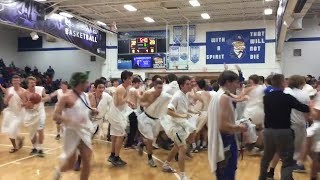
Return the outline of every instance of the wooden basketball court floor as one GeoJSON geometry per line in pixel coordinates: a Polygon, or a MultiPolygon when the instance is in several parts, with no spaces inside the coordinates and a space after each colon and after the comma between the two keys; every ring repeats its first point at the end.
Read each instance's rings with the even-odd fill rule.
{"type": "MultiPolygon", "coordinates": [[[[46,133],[44,144],[45,156],[44,158],[29,155],[32,148],[26,129],[22,128],[22,133],[25,137],[25,146],[19,151],[13,154],[9,154],[11,144],[8,138],[3,134],[0,135],[0,180],[48,180],[53,179],[53,173],[55,168],[58,164],[58,157],[61,152],[61,144],[62,140],[55,140],[55,124],[52,120],[52,107],[46,107],[47,117],[45,133],[46,133]]],[[[158,165],[158,168],[150,168],[147,164],[147,156],[140,157],[136,150],[122,150],[121,155],[122,159],[128,162],[128,166],[121,168],[114,167],[106,161],[110,153],[111,144],[105,141],[95,139],[93,147],[94,147],[92,162],[91,180],[162,180],[175,180],[179,179],[177,174],[168,174],[161,171],[162,162],[166,159],[168,152],[161,149],[155,150],[154,155],[158,165]]],[[[202,152],[197,154],[193,154],[193,159],[186,161],[186,174],[193,180],[206,180],[215,179],[210,172],[207,157],[207,152],[202,152]]],[[[260,157],[253,157],[245,155],[244,160],[239,160],[237,174],[237,179],[242,180],[258,180],[260,157]]],[[[62,179],[64,180],[79,179],[79,172],[71,171],[63,174],[62,179]]],[[[309,178],[309,173],[305,174],[294,174],[294,180],[305,180],[309,178]]],[[[280,179],[280,166],[278,166],[275,175],[275,179],[280,179]]],[[[178,168],[177,162],[172,162],[173,168],[178,168]]],[[[310,171],[308,166],[308,172],[310,171]]]]}

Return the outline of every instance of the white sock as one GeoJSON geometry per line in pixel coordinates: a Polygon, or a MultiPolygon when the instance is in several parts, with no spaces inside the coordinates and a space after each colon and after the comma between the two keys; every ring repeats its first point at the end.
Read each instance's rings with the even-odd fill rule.
{"type": "Polygon", "coordinates": [[[197,146],[201,146],[201,140],[198,140],[197,142],[197,146]]]}
{"type": "Polygon", "coordinates": [[[203,141],[202,145],[205,146],[207,146],[207,142],[205,141],[203,141]]]}
{"type": "Polygon", "coordinates": [[[185,176],[185,172],[180,172],[180,176],[185,176]]]}
{"type": "Polygon", "coordinates": [[[54,180],[59,180],[61,177],[61,172],[60,168],[56,168],[54,178],[54,180]]]}
{"type": "Polygon", "coordinates": [[[304,163],[298,160],[297,163],[297,165],[302,166],[303,164],[304,163]]]}
{"type": "Polygon", "coordinates": [[[42,148],[42,144],[38,144],[38,150],[44,150],[42,148]]]}
{"type": "Polygon", "coordinates": [[[192,147],[194,150],[197,146],[196,145],[196,143],[192,143],[192,147]]]}
{"type": "Polygon", "coordinates": [[[34,147],[32,148],[37,149],[37,144],[36,143],[31,145],[34,147]]]}

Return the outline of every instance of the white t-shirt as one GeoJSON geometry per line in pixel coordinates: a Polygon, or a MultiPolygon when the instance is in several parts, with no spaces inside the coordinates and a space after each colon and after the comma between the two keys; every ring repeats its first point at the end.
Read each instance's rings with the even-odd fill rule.
{"type": "MultiPolygon", "coordinates": [[[[310,99],[307,93],[302,90],[295,88],[294,89],[286,88],[284,92],[284,93],[292,95],[294,97],[300,102],[304,104],[308,105],[310,101],[310,99]]],[[[306,126],[306,120],[303,112],[301,112],[297,110],[293,109],[291,112],[291,123],[297,125],[302,126],[306,126]]]]}
{"type": "Polygon", "coordinates": [[[173,95],[173,96],[170,103],[168,104],[168,108],[171,109],[177,113],[182,114],[186,114],[188,113],[189,105],[189,101],[186,94],[185,94],[180,90],[173,95]]]}

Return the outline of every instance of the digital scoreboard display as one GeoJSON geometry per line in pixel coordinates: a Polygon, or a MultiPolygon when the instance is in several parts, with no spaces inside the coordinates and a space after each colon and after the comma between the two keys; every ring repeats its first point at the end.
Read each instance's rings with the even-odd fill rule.
{"type": "Polygon", "coordinates": [[[137,38],[135,39],[131,39],[130,42],[130,53],[135,54],[143,54],[152,53],[156,53],[156,39],[154,38],[137,38]]]}

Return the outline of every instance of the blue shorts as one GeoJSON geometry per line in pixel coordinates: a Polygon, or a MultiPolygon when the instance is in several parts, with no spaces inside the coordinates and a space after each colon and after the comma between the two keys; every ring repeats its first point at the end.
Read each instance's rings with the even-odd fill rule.
{"type": "Polygon", "coordinates": [[[229,149],[225,151],[225,160],[218,163],[216,172],[217,180],[234,180],[235,178],[236,173],[235,173],[237,168],[238,152],[237,144],[236,142],[235,135],[227,135],[221,134],[222,140],[225,148],[229,149]]]}

